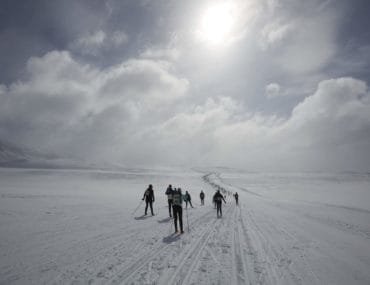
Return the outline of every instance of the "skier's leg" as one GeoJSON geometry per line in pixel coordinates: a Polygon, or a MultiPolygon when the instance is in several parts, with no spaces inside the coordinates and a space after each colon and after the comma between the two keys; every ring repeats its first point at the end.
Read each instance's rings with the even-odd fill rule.
{"type": "Polygon", "coordinates": [[[148,202],[150,203],[151,214],[154,215],[153,208],[153,201],[148,202]]]}
{"type": "Polygon", "coordinates": [[[169,212],[169,216],[172,217],[171,211],[172,205],[172,200],[170,199],[168,199],[168,204],[169,212]]]}
{"type": "Polygon", "coordinates": [[[174,220],[175,232],[177,232],[177,221],[178,215],[177,206],[173,206],[173,212],[174,220]]]}
{"type": "Polygon", "coordinates": [[[145,214],[146,216],[147,214],[147,212],[149,201],[146,200],[145,203],[146,201],[145,214]]]}
{"type": "Polygon", "coordinates": [[[182,207],[180,207],[178,208],[179,214],[179,221],[181,233],[183,232],[183,227],[182,214],[183,210],[182,212],[182,207]]]}

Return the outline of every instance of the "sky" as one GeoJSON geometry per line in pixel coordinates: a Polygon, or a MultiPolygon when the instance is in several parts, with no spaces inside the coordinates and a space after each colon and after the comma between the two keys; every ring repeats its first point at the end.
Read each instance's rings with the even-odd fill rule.
{"type": "Polygon", "coordinates": [[[370,3],[366,0],[228,0],[190,0],[186,1],[162,0],[67,0],[59,1],[37,0],[1,0],[0,6],[0,139],[64,157],[134,166],[174,165],[235,167],[253,171],[370,171],[370,95],[369,91],[370,43],[370,3]]]}

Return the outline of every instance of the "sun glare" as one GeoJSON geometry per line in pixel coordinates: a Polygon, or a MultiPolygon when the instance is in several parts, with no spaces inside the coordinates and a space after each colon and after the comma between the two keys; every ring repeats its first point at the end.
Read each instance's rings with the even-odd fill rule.
{"type": "Polygon", "coordinates": [[[201,19],[201,26],[199,32],[202,39],[211,44],[217,45],[222,43],[227,40],[231,33],[232,27],[234,23],[233,21],[233,17],[230,5],[225,4],[227,3],[222,3],[207,8],[201,19]]]}

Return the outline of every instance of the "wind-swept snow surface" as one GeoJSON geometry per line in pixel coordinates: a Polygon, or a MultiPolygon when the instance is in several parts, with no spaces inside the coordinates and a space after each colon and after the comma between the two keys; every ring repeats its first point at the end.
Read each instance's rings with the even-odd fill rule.
{"type": "Polygon", "coordinates": [[[99,171],[95,170],[43,170],[5,169],[0,170],[0,284],[370,284],[370,175],[348,174],[250,174],[227,171],[220,173],[168,169],[156,170],[99,171]],[[173,222],[168,215],[167,201],[164,193],[168,184],[188,190],[192,197],[194,208],[184,209],[183,216],[185,235],[174,234],[173,222]],[[142,216],[145,208],[140,199],[148,184],[153,184],[155,194],[154,215],[142,216]],[[218,219],[210,199],[217,188],[225,193],[227,204],[223,204],[223,217],[218,219]],[[206,193],[205,206],[200,206],[199,194],[201,189],[206,193]],[[240,205],[237,207],[231,193],[239,192],[240,205]]]}

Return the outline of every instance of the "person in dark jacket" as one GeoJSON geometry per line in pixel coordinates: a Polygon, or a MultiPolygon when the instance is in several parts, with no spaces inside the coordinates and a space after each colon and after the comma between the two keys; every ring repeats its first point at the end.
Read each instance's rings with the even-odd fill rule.
{"type": "Polygon", "coordinates": [[[189,193],[188,192],[187,190],[185,193],[185,200],[184,198],[186,205],[186,209],[188,206],[188,202],[193,209],[193,207],[191,201],[191,197],[189,193]]]}
{"type": "Polygon", "coordinates": [[[226,204],[226,201],[223,196],[220,192],[220,190],[218,190],[215,194],[213,198],[214,202],[215,200],[217,211],[217,217],[222,217],[222,202],[223,200],[226,204]]]}
{"type": "Polygon", "coordinates": [[[236,205],[238,205],[238,194],[237,191],[234,195],[235,201],[236,201],[236,205]]]}
{"type": "Polygon", "coordinates": [[[146,204],[145,211],[145,215],[147,215],[148,205],[150,205],[151,214],[154,215],[153,208],[153,203],[155,200],[154,195],[153,186],[150,184],[147,189],[144,193],[142,200],[146,199],[145,200],[146,204]]]}
{"type": "Polygon", "coordinates": [[[216,209],[216,203],[215,196],[217,192],[218,191],[216,191],[212,198],[212,202],[214,206],[214,209],[216,209]]]}
{"type": "Polygon", "coordinates": [[[168,200],[169,216],[172,217],[171,211],[172,207],[173,199],[173,192],[174,190],[172,188],[171,184],[170,184],[167,189],[165,193],[167,196],[168,200]]]}
{"type": "Polygon", "coordinates": [[[182,203],[183,199],[181,191],[181,188],[179,188],[175,191],[174,189],[173,193],[172,198],[173,196],[173,205],[172,203],[173,210],[173,214],[174,220],[175,232],[179,231],[178,230],[177,220],[179,220],[180,232],[180,233],[184,233],[183,229],[182,214],[182,203]]]}
{"type": "Polygon", "coordinates": [[[203,191],[200,192],[201,205],[204,205],[204,201],[205,195],[203,191]]]}

